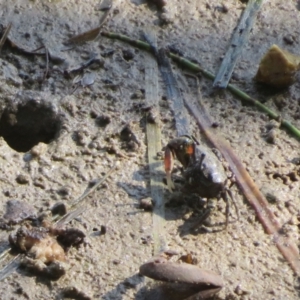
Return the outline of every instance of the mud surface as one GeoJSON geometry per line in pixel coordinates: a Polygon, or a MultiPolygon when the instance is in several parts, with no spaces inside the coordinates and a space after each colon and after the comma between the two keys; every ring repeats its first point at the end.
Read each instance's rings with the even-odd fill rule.
{"type": "MultiPolygon", "coordinates": [[[[3,27],[12,22],[9,38],[24,49],[34,50],[45,44],[50,55],[48,72],[46,55],[27,55],[9,47],[4,47],[1,52],[0,67],[1,134],[0,143],[0,211],[4,216],[7,200],[27,201],[39,212],[47,210],[60,201],[67,205],[82,194],[91,181],[104,176],[115,162],[120,161],[117,169],[99,189],[86,199],[86,212],[70,223],[84,232],[86,243],[78,248],[71,248],[67,254],[69,269],[65,275],[55,282],[19,269],[0,282],[0,299],[160,299],[149,291],[152,282],[138,274],[139,266],[153,256],[153,235],[152,214],[140,208],[140,201],[150,197],[145,124],[145,110],[141,109],[145,104],[145,60],[152,56],[121,42],[101,37],[67,51],[62,42],[75,34],[97,27],[102,14],[97,1],[47,1],[1,0],[0,20],[3,27]],[[82,73],[68,72],[92,57],[98,60],[82,73]],[[17,126],[25,121],[24,132],[17,126]]],[[[185,195],[165,207],[166,219],[163,233],[167,248],[183,254],[190,253],[198,260],[197,266],[221,274],[226,285],[214,299],[299,299],[299,282],[269,236],[265,233],[254,212],[235,185],[232,190],[240,215],[240,220],[229,224],[227,232],[223,230],[225,219],[225,202],[218,201],[210,219],[211,226],[194,233],[190,229],[202,213],[195,211],[185,195]]],[[[203,78],[200,83],[204,103],[220,132],[240,157],[258,186],[270,201],[270,207],[283,227],[284,232],[294,240],[299,248],[299,141],[283,130],[275,128],[275,140],[265,138],[270,119],[255,108],[242,103],[228,92],[217,94],[212,92],[212,82],[203,78]]],[[[167,1],[166,12],[159,12],[156,6],[137,0],[115,0],[104,29],[140,38],[141,31],[151,27],[156,33],[159,46],[173,46],[186,57],[199,62],[205,69],[216,72],[227,47],[233,30],[244,6],[238,1],[188,1],[167,1]]],[[[299,53],[299,7],[295,1],[265,1],[254,25],[249,42],[245,48],[233,74],[232,83],[267,105],[300,128],[299,81],[287,90],[277,92],[257,86],[253,81],[260,59],[272,44],[276,44],[293,53],[299,53]]],[[[163,82],[159,80],[159,103],[163,146],[176,135],[173,119],[163,82]]],[[[0,251],[7,249],[9,231],[0,230],[0,251]]],[[[194,81],[190,79],[186,90],[190,97],[196,97],[197,89],[194,81]]],[[[202,140],[194,120],[190,117],[191,134],[202,140]]],[[[174,198],[166,188],[164,193],[166,201],[174,198]]],[[[173,65],[175,75],[182,74],[182,70],[173,65]]],[[[232,208],[231,222],[236,216],[232,208]]]]}

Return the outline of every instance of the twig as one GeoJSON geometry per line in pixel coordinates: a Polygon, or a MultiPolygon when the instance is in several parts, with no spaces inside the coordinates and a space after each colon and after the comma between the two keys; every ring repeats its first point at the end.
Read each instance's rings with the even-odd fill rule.
{"type": "Polygon", "coordinates": [[[167,89],[167,96],[170,101],[173,113],[174,113],[175,125],[177,131],[177,135],[180,136],[187,134],[189,131],[189,124],[188,120],[187,115],[184,114],[185,110],[184,105],[183,98],[174,75],[172,69],[171,65],[164,49],[157,50],[155,46],[151,45],[152,51],[155,56],[157,60],[162,77],[167,89]]]}
{"type": "Polygon", "coordinates": [[[247,6],[244,11],[237,27],[236,28],[232,37],[230,45],[214,80],[213,86],[219,88],[226,88],[229,82],[236,63],[243,49],[243,47],[247,42],[250,32],[257,14],[262,4],[263,0],[249,0],[247,6]]]}
{"type": "Polygon", "coordinates": [[[46,69],[43,77],[43,81],[46,80],[47,76],[48,76],[49,68],[49,52],[47,48],[48,47],[45,47],[45,51],[46,63],[46,69]]]}
{"type": "MultiPolygon", "coordinates": [[[[102,179],[98,179],[92,187],[88,187],[80,197],[73,201],[71,205],[70,209],[73,209],[81,204],[86,197],[88,196],[98,188],[113,172],[116,168],[117,164],[115,164],[102,179]]],[[[75,218],[83,212],[85,208],[83,207],[78,207],[78,208],[72,211],[71,211],[65,215],[59,220],[54,224],[59,227],[60,226],[71,221],[71,220],[75,218]]]]}
{"type": "Polygon", "coordinates": [[[5,250],[0,254],[0,260],[1,262],[4,258],[5,260],[5,258],[8,254],[10,252],[11,248],[9,248],[5,250]]]}
{"type": "Polygon", "coordinates": [[[82,71],[90,66],[95,63],[100,63],[101,61],[97,56],[97,55],[93,53],[90,58],[86,61],[77,66],[70,69],[68,69],[64,70],[64,74],[68,76],[70,76],[71,73],[78,73],[82,71]]]}
{"type": "MultiPolygon", "coordinates": [[[[163,163],[156,158],[157,154],[161,149],[161,133],[159,125],[157,122],[149,121],[147,117],[146,131],[147,137],[147,150],[150,173],[150,183],[152,200],[154,204],[152,217],[153,223],[153,236],[154,256],[162,251],[163,251],[166,246],[164,230],[165,217],[164,202],[164,190],[161,176],[159,173],[163,174],[163,163]]],[[[158,70],[157,65],[152,56],[146,57],[145,84],[146,82],[145,90],[145,94],[147,105],[150,105],[155,112],[159,110],[158,101],[158,70]]],[[[147,33],[153,41],[154,45],[156,44],[156,37],[155,32],[151,32],[148,28],[147,33]]]]}
{"type": "Polygon", "coordinates": [[[10,22],[5,29],[5,30],[0,41],[0,53],[4,44],[11,29],[12,25],[12,23],[10,22]]]}
{"type": "Polygon", "coordinates": [[[84,199],[98,188],[115,170],[118,164],[117,161],[113,166],[102,179],[98,179],[92,187],[88,187],[85,191],[80,197],[75,200],[74,201],[71,206],[72,208],[81,203],[84,199]]]}
{"type": "Polygon", "coordinates": [[[273,235],[273,240],[279,250],[289,263],[297,275],[300,275],[300,264],[298,248],[289,238],[280,234],[281,224],[277,221],[273,212],[269,209],[267,200],[258,188],[238,157],[228,143],[214,130],[209,116],[204,106],[201,101],[200,92],[198,101],[184,101],[187,107],[196,120],[201,131],[215,148],[219,150],[229,165],[236,178],[238,184],[244,195],[254,209],[258,218],[268,234],[273,235]]]}
{"type": "Polygon", "coordinates": [[[19,267],[19,263],[21,255],[19,254],[13,258],[5,267],[0,270],[0,281],[7,277],[9,275],[13,272],[19,267]]]}

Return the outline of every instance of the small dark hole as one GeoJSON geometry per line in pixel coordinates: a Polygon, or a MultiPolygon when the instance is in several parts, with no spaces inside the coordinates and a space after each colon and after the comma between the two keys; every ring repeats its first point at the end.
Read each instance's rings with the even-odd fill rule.
{"type": "Polygon", "coordinates": [[[2,136],[10,147],[19,152],[27,152],[34,146],[40,142],[48,143],[56,137],[62,124],[62,120],[61,115],[59,115],[54,107],[50,103],[29,99],[30,100],[22,101],[9,105],[5,108],[0,120],[0,136],[2,136]]]}
{"type": "Polygon", "coordinates": [[[134,57],[134,52],[130,49],[126,49],[128,50],[124,50],[122,51],[123,57],[126,61],[132,60],[134,57]]]}

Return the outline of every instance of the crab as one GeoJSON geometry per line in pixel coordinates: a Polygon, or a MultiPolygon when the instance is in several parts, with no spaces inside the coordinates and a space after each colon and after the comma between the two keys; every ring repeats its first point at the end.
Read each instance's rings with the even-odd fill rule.
{"type": "MultiPolygon", "coordinates": [[[[229,217],[229,195],[235,208],[237,216],[239,217],[237,206],[233,200],[232,194],[230,190],[226,185],[228,181],[228,178],[221,162],[211,149],[204,145],[200,145],[198,141],[193,137],[188,135],[184,135],[173,139],[168,143],[165,149],[164,163],[167,180],[167,185],[170,192],[172,192],[175,188],[171,175],[173,171],[175,156],[183,166],[183,171],[184,185],[181,192],[188,193],[195,193],[202,197],[210,199],[213,198],[222,198],[226,203],[226,222],[225,226],[227,229],[229,217]]],[[[211,210],[209,208],[201,218],[203,222],[209,215],[211,210]]]]}

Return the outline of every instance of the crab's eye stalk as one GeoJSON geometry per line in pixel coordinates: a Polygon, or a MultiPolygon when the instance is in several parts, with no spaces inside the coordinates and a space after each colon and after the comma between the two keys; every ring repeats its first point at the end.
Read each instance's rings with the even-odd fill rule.
{"type": "Polygon", "coordinates": [[[195,150],[194,149],[194,145],[192,144],[188,144],[186,147],[186,151],[185,149],[186,154],[191,155],[193,155],[195,150]]]}

